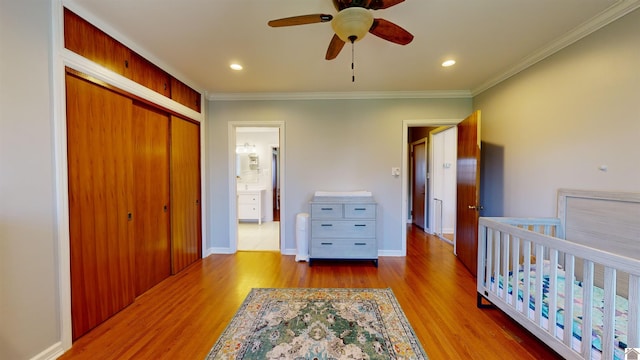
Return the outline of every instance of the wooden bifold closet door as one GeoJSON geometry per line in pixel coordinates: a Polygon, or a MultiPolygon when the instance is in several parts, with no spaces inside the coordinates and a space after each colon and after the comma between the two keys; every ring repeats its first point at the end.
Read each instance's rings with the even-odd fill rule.
{"type": "Polygon", "coordinates": [[[134,102],[132,121],[133,125],[134,143],[133,161],[134,165],[134,184],[135,272],[136,296],[141,294],[169,276],[171,271],[170,250],[169,173],[169,115],[140,103],[134,102]]]}
{"type": "Polygon", "coordinates": [[[68,158],[69,221],[70,243],[72,330],[74,340],[135,300],[134,269],[134,245],[133,238],[134,226],[131,218],[133,210],[133,160],[130,155],[133,149],[131,100],[123,96],[67,73],[66,79],[68,158]]]}
{"type": "Polygon", "coordinates": [[[70,260],[72,324],[73,340],[78,338],[128,305],[134,302],[135,298],[163,280],[201,258],[200,161],[200,133],[199,124],[176,117],[151,105],[135,100],[124,93],[70,70],[66,74],[70,260]]]}
{"type": "Polygon", "coordinates": [[[198,124],[172,116],[171,121],[171,192],[172,214],[171,226],[172,248],[172,274],[177,273],[201,257],[202,250],[200,192],[200,128],[198,124]]]}

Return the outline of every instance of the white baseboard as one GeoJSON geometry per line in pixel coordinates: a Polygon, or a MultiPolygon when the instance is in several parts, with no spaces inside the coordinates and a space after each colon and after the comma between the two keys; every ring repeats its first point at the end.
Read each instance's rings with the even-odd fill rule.
{"type": "Polygon", "coordinates": [[[66,350],[62,347],[62,342],[57,342],[41,352],[35,356],[30,359],[33,360],[52,360],[56,359],[62,355],[63,355],[66,350]]]}
{"type": "Polygon", "coordinates": [[[404,256],[400,250],[378,250],[378,256],[400,257],[402,257],[404,256]]]}
{"type": "Polygon", "coordinates": [[[214,248],[209,248],[204,251],[203,254],[203,258],[204,258],[212,254],[232,254],[236,252],[231,249],[232,248],[212,247],[214,248]]]}
{"type": "Polygon", "coordinates": [[[281,254],[284,255],[297,255],[297,252],[295,248],[293,249],[286,249],[282,250],[281,254]]]}

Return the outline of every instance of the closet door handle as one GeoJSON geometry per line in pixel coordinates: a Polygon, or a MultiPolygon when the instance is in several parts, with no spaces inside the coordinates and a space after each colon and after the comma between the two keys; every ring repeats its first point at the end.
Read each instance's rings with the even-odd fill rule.
{"type": "Polygon", "coordinates": [[[166,213],[168,209],[168,206],[166,205],[163,206],[163,211],[166,213]]]}
{"type": "Polygon", "coordinates": [[[133,219],[133,216],[131,212],[128,212],[127,215],[127,220],[130,221],[133,219]]]}
{"type": "Polygon", "coordinates": [[[334,225],[332,224],[321,224],[322,227],[331,227],[334,225]]]}

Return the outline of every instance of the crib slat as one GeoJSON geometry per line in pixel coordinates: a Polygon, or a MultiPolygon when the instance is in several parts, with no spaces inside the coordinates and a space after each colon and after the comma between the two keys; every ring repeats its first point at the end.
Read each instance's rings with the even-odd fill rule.
{"type": "Polygon", "coordinates": [[[519,267],[520,241],[514,241],[513,236],[512,238],[509,234],[509,238],[512,245],[512,257],[511,266],[513,274],[511,278],[512,286],[512,305],[515,310],[518,304],[519,282],[519,278],[518,273],[519,267]]]}
{"type": "Polygon", "coordinates": [[[493,275],[493,256],[491,255],[493,247],[493,234],[494,230],[489,228],[487,235],[486,241],[487,245],[486,252],[487,253],[486,258],[487,259],[486,266],[487,277],[488,277],[487,281],[487,285],[492,291],[496,288],[495,292],[497,293],[498,279],[494,277],[494,284],[491,283],[491,279],[493,275]]]}
{"type": "Polygon", "coordinates": [[[502,251],[502,272],[504,281],[504,293],[503,291],[505,302],[508,303],[508,299],[509,275],[509,256],[510,252],[509,241],[509,233],[501,233],[501,241],[503,246],[502,251]]]}
{"type": "Polygon", "coordinates": [[[581,349],[582,355],[585,359],[591,359],[592,335],[592,319],[594,276],[594,264],[592,261],[584,259],[583,284],[582,288],[583,294],[583,320],[581,326],[582,338],[581,345],[582,345],[581,349]]]}
{"type": "Polygon", "coordinates": [[[615,320],[615,307],[616,285],[616,269],[609,267],[605,267],[604,274],[604,308],[603,313],[604,317],[603,322],[602,349],[603,359],[612,359],[613,357],[614,338],[615,320]]]}
{"type": "MultiPolygon", "coordinates": [[[[494,255],[493,253],[494,264],[493,275],[497,285],[499,284],[500,274],[500,263],[501,257],[500,259],[501,243],[500,239],[501,237],[501,232],[497,230],[494,234],[494,255]]],[[[496,289],[496,294],[499,295],[499,285],[496,289]]],[[[503,294],[504,292],[504,288],[505,284],[503,278],[503,294]]]]}
{"type": "Polygon", "coordinates": [[[544,329],[543,322],[542,310],[543,304],[542,300],[543,298],[543,254],[543,246],[539,244],[535,244],[536,267],[535,298],[535,312],[534,310],[535,321],[540,327],[544,329]]]}
{"type": "Polygon", "coordinates": [[[556,336],[556,324],[557,302],[557,287],[558,265],[558,251],[555,249],[550,249],[549,257],[551,267],[549,276],[550,280],[548,298],[548,310],[549,332],[554,336],[556,336]]]}
{"type": "Polygon", "coordinates": [[[640,276],[630,275],[629,279],[628,324],[628,329],[627,346],[634,348],[640,347],[640,276]]]}
{"type": "MultiPolygon", "coordinates": [[[[528,239],[522,242],[524,247],[523,250],[524,261],[523,276],[524,274],[523,282],[524,286],[523,299],[523,313],[527,318],[531,318],[529,310],[529,304],[531,295],[530,291],[531,277],[530,278],[531,270],[531,243],[528,239]]],[[[516,241],[521,241],[518,237],[516,241]]]]}
{"type": "Polygon", "coordinates": [[[574,301],[573,282],[575,274],[575,259],[573,255],[565,254],[565,293],[564,316],[564,326],[563,341],[567,346],[571,347],[573,336],[574,301]]]}

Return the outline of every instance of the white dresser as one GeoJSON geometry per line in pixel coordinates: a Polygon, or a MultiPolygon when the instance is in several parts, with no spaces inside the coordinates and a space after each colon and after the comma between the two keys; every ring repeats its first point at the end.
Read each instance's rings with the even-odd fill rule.
{"type": "Polygon", "coordinates": [[[237,196],[238,220],[257,220],[260,225],[264,214],[262,210],[265,190],[263,189],[259,189],[257,190],[244,190],[238,191],[237,196]]]}
{"type": "Polygon", "coordinates": [[[378,260],[378,250],[376,236],[376,204],[372,197],[346,196],[315,196],[311,203],[311,232],[309,248],[309,265],[312,265],[313,260],[372,260],[377,268],[378,260]]]}

